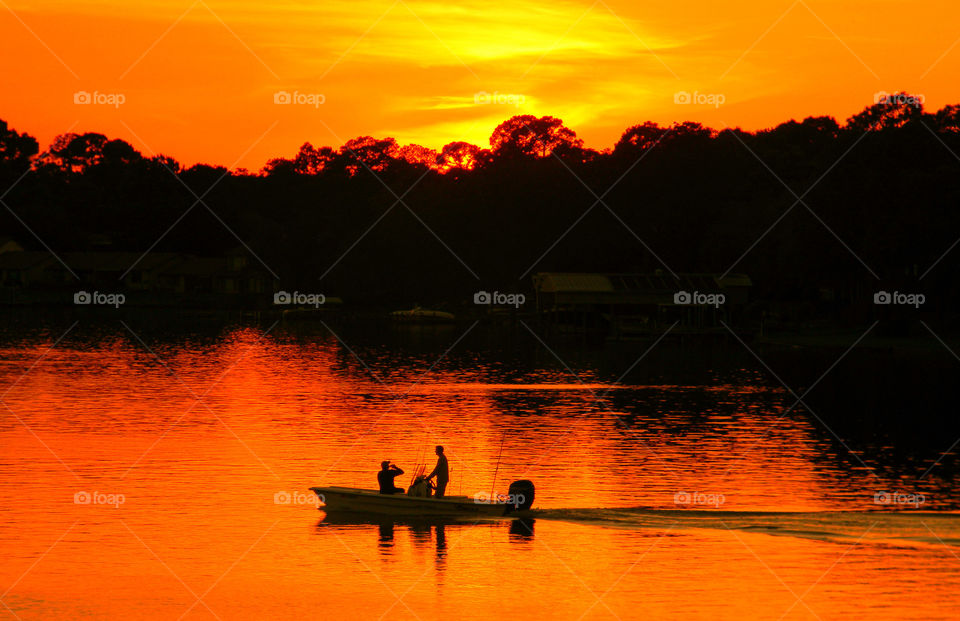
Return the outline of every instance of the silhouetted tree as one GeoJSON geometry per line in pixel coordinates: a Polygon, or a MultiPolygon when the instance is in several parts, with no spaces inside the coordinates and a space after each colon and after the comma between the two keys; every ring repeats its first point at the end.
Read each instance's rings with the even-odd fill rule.
{"type": "Polygon", "coordinates": [[[502,123],[495,129],[490,139],[491,148],[496,158],[510,159],[520,157],[547,157],[555,150],[562,147],[582,147],[582,140],[577,137],[574,131],[564,126],[560,119],[548,116],[538,118],[532,115],[517,115],[502,123]]]}
{"type": "Polygon", "coordinates": [[[901,127],[911,122],[923,119],[923,108],[922,97],[915,96],[904,92],[897,93],[883,96],[880,101],[866,108],[861,112],[848,119],[847,128],[858,131],[874,131],[882,129],[891,129],[901,127]]]}
{"type": "Polygon", "coordinates": [[[714,131],[698,122],[685,121],[681,123],[675,123],[670,129],[667,139],[673,141],[691,139],[706,139],[711,137],[714,133],[714,131]]]}
{"type": "Polygon", "coordinates": [[[336,156],[336,152],[331,147],[322,147],[319,149],[314,148],[309,142],[305,142],[300,148],[297,154],[293,160],[293,168],[298,174],[313,175],[320,174],[324,169],[336,156]]]}
{"type": "Polygon", "coordinates": [[[293,161],[285,158],[274,158],[269,160],[261,169],[260,173],[265,176],[289,176],[297,174],[297,170],[293,161]]]}
{"type": "Polygon", "coordinates": [[[195,165],[183,171],[180,175],[187,184],[195,193],[202,194],[211,187],[221,182],[224,177],[228,177],[230,173],[226,167],[220,166],[212,166],[205,164],[195,164],[195,165]]]}
{"type": "Polygon", "coordinates": [[[611,151],[589,150],[559,118],[525,115],[506,120],[492,133],[489,150],[464,142],[450,142],[437,153],[419,145],[398,146],[394,138],[357,137],[337,149],[304,143],[292,157],[271,159],[256,177],[200,163],[185,170],[176,161],[160,154],[146,159],[127,143],[94,133],[60,135],[38,158],[35,140],[0,124],[0,173],[31,170],[4,199],[15,213],[0,209],[0,232],[30,242],[34,233],[52,247],[66,251],[86,248],[91,236],[109,237],[116,249],[143,252],[161,239],[154,249],[214,255],[237,246],[236,234],[293,287],[319,287],[355,301],[408,303],[468,297],[478,284],[449,251],[480,275],[486,287],[513,290],[523,270],[651,272],[667,265],[675,271],[722,272],[732,266],[752,276],[755,299],[798,302],[818,298],[821,289],[852,292],[864,286],[864,267],[847,251],[850,247],[883,278],[902,278],[936,264],[923,283],[940,289],[935,299],[953,303],[957,253],[948,253],[960,228],[960,182],[952,152],[960,152],[960,106],[950,105],[931,115],[902,93],[868,107],[842,127],[831,117],[812,117],[752,133],[737,128],[718,131],[691,121],[666,127],[648,121],[626,129],[611,151]],[[399,193],[416,183],[403,209],[390,209],[399,193]],[[609,188],[602,205],[590,210],[597,194],[609,188]],[[188,188],[203,198],[205,207],[188,210],[197,201],[188,188]],[[794,194],[812,189],[799,207],[794,194]]]}
{"type": "Polygon", "coordinates": [[[36,139],[25,133],[19,133],[9,128],[7,122],[0,119],[0,171],[9,174],[19,175],[26,171],[30,165],[31,158],[38,153],[39,148],[36,139]]]}
{"type": "Polygon", "coordinates": [[[441,150],[436,159],[436,164],[439,170],[445,172],[455,169],[464,170],[471,170],[479,164],[479,155],[481,151],[480,147],[470,143],[460,141],[447,144],[441,150]]]}
{"type": "Polygon", "coordinates": [[[401,147],[398,151],[398,158],[410,164],[430,168],[435,168],[437,160],[438,154],[435,150],[415,144],[411,144],[401,147]]]}
{"type": "Polygon", "coordinates": [[[150,159],[151,164],[169,172],[178,173],[181,171],[181,165],[176,159],[162,154],[157,154],[150,159]]]}
{"type": "Polygon", "coordinates": [[[934,124],[937,131],[941,132],[960,133],[960,105],[953,104],[946,106],[937,112],[934,117],[934,124]]]}
{"type": "Polygon", "coordinates": [[[40,164],[53,165],[66,172],[81,173],[88,168],[97,164],[102,160],[104,146],[110,141],[105,135],[97,133],[87,133],[80,135],[72,133],[58,135],[45,153],[40,155],[40,164]]]}
{"type": "Polygon", "coordinates": [[[344,162],[344,169],[352,176],[366,168],[375,171],[385,171],[398,156],[398,146],[394,138],[377,139],[369,136],[362,136],[347,141],[340,149],[338,161],[344,162]]]}
{"type": "Polygon", "coordinates": [[[633,156],[638,155],[654,147],[663,137],[670,130],[661,127],[656,123],[648,121],[642,124],[632,126],[625,131],[614,147],[614,154],[617,156],[633,156]]]}

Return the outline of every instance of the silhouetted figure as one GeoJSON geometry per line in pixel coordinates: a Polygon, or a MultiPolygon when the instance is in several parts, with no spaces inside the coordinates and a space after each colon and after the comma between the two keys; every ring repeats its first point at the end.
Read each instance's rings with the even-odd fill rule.
{"type": "Polygon", "coordinates": [[[378,474],[378,480],[381,494],[389,494],[404,493],[404,489],[396,486],[394,481],[396,477],[404,474],[404,471],[394,464],[391,464],[388,460],[381,462],[381,470],[378,474]]]}
{"type": "Polygon", "coordinates": [[[435,496],[438,498],[444,497],[445,489],[449,481],[449,472],[448,461],[444,454],[444,447],[439,445],[435,447],[435,452],[438,457],[437,464],[431,473],[427,476],[426,480],[429,481],[434,478],[436,478],[435,496]]]}

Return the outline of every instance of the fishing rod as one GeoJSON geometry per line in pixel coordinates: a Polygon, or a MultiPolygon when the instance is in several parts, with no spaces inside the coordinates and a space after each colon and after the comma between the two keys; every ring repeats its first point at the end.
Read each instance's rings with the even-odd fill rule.
{"type": "Polygon", "coordinates": [[[505,431],[502,435],[499,452],[492,484],[490,499],[491,499],[491,503],[495,501],[495,485],[499,468],[502,451],[503,446],[505,438],[505,431]]]}
{"type": "Polygon", "coordinates": [[[423,454],[423,444],[418,449],[414,464],[413,473],[411,480],[414,481],[422,474],[423,467],[421,461],[423,454]]]}

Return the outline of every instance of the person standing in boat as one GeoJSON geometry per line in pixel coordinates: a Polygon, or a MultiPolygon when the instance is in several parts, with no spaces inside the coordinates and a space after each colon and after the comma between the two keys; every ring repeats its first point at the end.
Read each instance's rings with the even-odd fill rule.
{"type": "Polygon", "coordinates": [[[438,460],[436,466],[433,470],[427,477],[427,482],[436,477],[435,497],[439,498],[444,497],[445,489],[449,481],[449,470],[447,458],[444,454],[444,450],[443,446],[437,445],[435,449],[438,460]]]}
{"type": "Polygon", "coordinates": [[[386,460],[381,463],[381,470],[377,475],[381,494],[402,494],[405,490],[395,485],[395,477],[405,474],[402,469],[386,460]]]}

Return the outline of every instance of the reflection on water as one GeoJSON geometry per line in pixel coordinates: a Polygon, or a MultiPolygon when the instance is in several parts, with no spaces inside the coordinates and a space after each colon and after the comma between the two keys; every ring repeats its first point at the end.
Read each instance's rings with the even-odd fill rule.
{"type": "Polygon", "coordinates": [[[322,535],[331,530],[335,536],[348,535],[355,539],[364,538],[364,533],[372,544],[375,540],[377,549],[385,560],[395,555],[401,557],[406,552],[402,547],[408,540],[414,549],[422,550],[430,546],[435,552],[435,566],[438,571],[443,571],[448,550],[448,529],[452,539],[459,539],[458,533],[463,529],[490,529],[492,535],[512,543],[522,544],[531,542],[534,532],[535,518],[524,518],[513,520],[500,520],[468,521],[449,518],[433,517],[403,519],[365,514],[341,514],[331,513],[324,516],[317,526],[317,533],[322,535]],[[401,535],[401,549],[396,550],[398,530],[401,535]]]}
{"type": "Polygon", "coordinates": [[[536,520],[533,518],[520,518],[510,522],[510,534],[513,541],[530,541],[534,535],[534,528],[536,520]]]}
{"type": "Polygon", "coordinates": [[[386,329],[290,332],[247,327],[211,334],[151,335],[151,327],[130,322],[128,329],[82,327],[31,333],[13,331],[0,341],[0,375],[5,415],[0,418],[0,541],[6,557],[0,573],[0,600],[20,617],[201,617],[488,618],[493,605],[505,616],[530,616],[530,605],[552,618],[635,617],[638,604],[653,618],[695,617],[878,618],[937,618],[958,604],[958,562],[960,494],[951,475],[956,462],[945,439],[913,449],[910,460],[887,460],[890,438],[881,433],[837,440],[823,424],[842,414],[822,410],[814,418],[750,355],[664,348],[637,362],[644,348],[628,352],[556,349],[563,362],[535,342],[463,330],[399,335],[386,329]],[[513,480],[529,478],[537,484],[537,520],[479,523],[319,520],[310,485],[375,486],[378,463],[387,458],[407,470],[431,460],[433,444],[445,445],[451,468],[451,494],[489,493],[496,470],[499,492],[513,480]],[[908,594],[910,606],[890,606],[891,593],[908,594]],[[511,585],[525,588],[525,603],[511,598],[511,585]]]}

